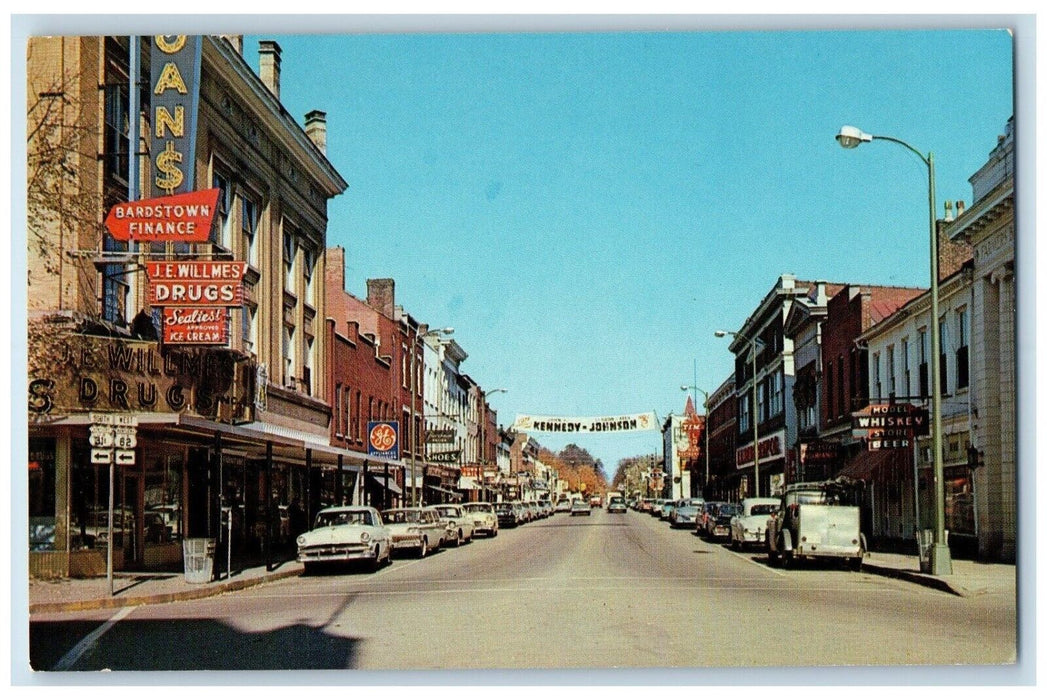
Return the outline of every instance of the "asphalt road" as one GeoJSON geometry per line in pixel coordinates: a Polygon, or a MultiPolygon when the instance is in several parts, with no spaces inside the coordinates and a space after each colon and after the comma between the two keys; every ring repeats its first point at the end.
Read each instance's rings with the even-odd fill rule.
{"type": "Polygon", "coordinates": [[[1015,600],[993,595],[961,598],[908,583],[829,565],[811,565],[788,571],[769,568],[762,553],[736,553],[641,513],[609,514],[597,508],[590,517],[561,514],[421,559],[403,558],[374,574],[346,571],[289,579],[209,599],[112,611],[35,616],[30,625],[30,657],[36,670],[514,669],[783,667],[1013,663],[1016,657],[1015,600]]]}

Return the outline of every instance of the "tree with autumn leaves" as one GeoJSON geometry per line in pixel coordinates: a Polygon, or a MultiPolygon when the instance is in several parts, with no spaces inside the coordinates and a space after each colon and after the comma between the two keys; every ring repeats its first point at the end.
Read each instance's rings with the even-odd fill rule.
{"type": "Polygon", "coordinates": [[[590,495],[604,495],[608,489],[607,478],[603,471],[603,466],[600,460],[595,458],[586,450],[574,444],[569,444],[558,453],[543,447],[539,452],[539,460],[557,471],[560,479],[567,480],[569,491],[576,492],[584,492],[590,495]]]}

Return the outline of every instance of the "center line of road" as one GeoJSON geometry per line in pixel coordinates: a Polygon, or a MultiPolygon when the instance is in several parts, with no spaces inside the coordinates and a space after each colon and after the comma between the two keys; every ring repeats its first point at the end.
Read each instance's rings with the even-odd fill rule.
{"type": "Polygon", "coordinates": [[[131,606],[122,608],[108,620],[89,634],[77,644],[58,661],[53,670],[58,671],[68,671],[86,653],[90,650],[101,637],[118,622],[132,612],[138,606],[131,606]]]}

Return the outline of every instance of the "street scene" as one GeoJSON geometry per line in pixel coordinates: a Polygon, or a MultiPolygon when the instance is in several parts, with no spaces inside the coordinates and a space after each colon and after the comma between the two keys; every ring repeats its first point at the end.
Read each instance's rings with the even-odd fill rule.
{"type": "Polygon", "coordinates": [[[12,501],[27,520],[15,539],[26,643],[13,660],[28,685],[78,672],[217,671],[492,671],[869,668],[958,669],[951,682],[1000,680],[1025,662],[1019,601],[1025,459],[1018,422],[1024,270],[1015,190],[1026,136],[1016,104],[1014,25],[888,29],[651,29],[540,31],[521,22],[473,32],[371,31],[346,16],[322,33],[92,35],[29,22],[25,50],[25,401],[17,400],[15,455],[29,467],[12,501]]]}

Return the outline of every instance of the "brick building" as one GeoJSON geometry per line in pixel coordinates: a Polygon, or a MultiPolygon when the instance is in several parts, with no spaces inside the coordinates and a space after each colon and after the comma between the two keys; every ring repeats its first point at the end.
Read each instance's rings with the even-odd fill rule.
{"type": "Polygon", "coordinates": [[[263,41],[258,75],[245,62],[239,37],[154,37],[139,44],[137,37],[33,37],[28,51],[28,318],[30,573],[44,576],[96,573],[106,546],[101,522],[111,503],[120,521],[113,538],[115,568],[166,569],[181,567],[184,538],[218,539],[238,556],[270,556],[292,540],[319,501],[319,471],[337,458],[329,443],[328,365],[324,331],[323,261],[329,200],[348,186],[325,155],[326,114],[310,111],[303,129],[280,103],[280,47],[263,41]],[[243,301],[219,314],[214,345],[188,345],[162,339],[164,310],[149,307],[146,260],[244,261],[243,301]],[[217,210],[206,242],[129,243],[116,240],[100,223],[114,204],[172,193],[218,189],[217,210]],[[137,422],[136,443],[114,468],[116,488],[110,501],[107,470],[89,440],[89,427],[102,417],[137,422]],[[184,104],[168,109],[148,86],[159,68],[200,55],[199,72],[189,66],[184,104]],[[182,114],[197,130],[174,128],[182,114]]]}

